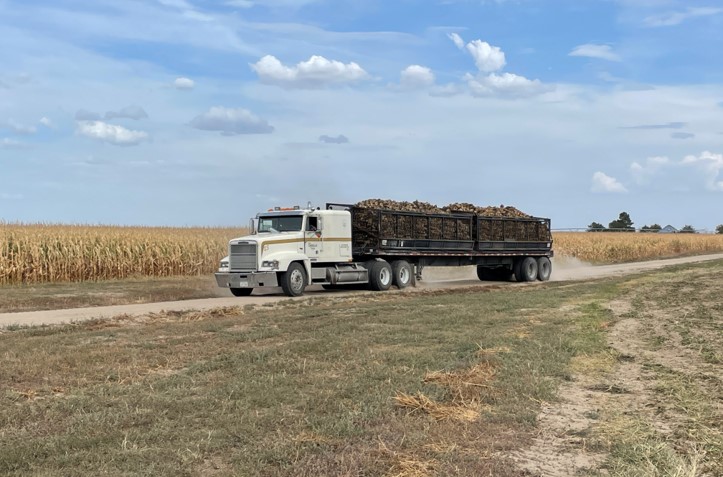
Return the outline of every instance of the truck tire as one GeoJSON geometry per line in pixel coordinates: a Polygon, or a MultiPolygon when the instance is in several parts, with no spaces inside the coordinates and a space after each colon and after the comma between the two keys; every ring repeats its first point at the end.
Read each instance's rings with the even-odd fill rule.
{"type": "Polygon", "coordinates": [[[231,293],[236,297],[239,297],[250,296],[253,290],[253,288],[230,288],[231,293]]]}
{"type": "Polygon", "coordinates": [[[306,272],[303,266],[299,262],[294,262],[289,265],[288,271],[280,274],[279,281],[283,291],[288,297],[295,297],[303,295],[306,285],[307,280],[306,277],[306,272]]]}
{"type": "Polygon", "coordinates": [[[372,290],[377,291],[386,291],[391,287],[393,279],[392,269],[388,262],[382,260],[371,262],[369,269],[369,283],[372,290]]]}
{"type": "Polygon", "coordinates": [[[546,257],[539,257],[537,260],[537,264],[538,270],[537,279],[541,281],[548,281],[550,278],[552,270],[552,265],[550,260],[546,257]]]}
{"type": "Polygon", "coordinates": [[[399,288],[399,289],[403,289],[407,287],[412,283],[413,273],[411,265],[407,261],[403,260],[398,260],[391,263],[392,272],[392,276],[393,284],[399,288]]]}
{"type": "Polygon", "coordinates": [[[535,281],[538,275],[538,271],[537,260],[532,257],[525,257],[522,261],[520,267],[520,273],[522,280],[518,277],[518,281],[523,281],[528,282],[535,281]]]}

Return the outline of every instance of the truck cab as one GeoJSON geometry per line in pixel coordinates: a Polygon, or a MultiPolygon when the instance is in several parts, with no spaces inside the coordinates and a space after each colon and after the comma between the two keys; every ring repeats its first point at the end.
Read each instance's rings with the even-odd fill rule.
{"type": "Polygon", "coordinates": [[[349,211],[293,208],[272,208],[257,215],[250,235],[232,239],[229,243],[229,255],[222,260],[219,271],[215,274],[218,286],[228,288],[235,296],[246,296],[251,294],[253,288],[281,286],[287,295],[297,296],[303,293],[305,287],[313,283],[330,285],[335,279],[327,272],[327,267],[338,269],[339,265],[352,261],[352,247],[351,216],[349,211]]]}

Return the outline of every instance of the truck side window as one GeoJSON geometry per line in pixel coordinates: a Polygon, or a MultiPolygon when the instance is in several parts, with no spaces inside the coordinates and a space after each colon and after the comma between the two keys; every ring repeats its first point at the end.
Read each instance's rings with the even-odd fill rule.
{"type": "Polygon", "coordinates": [[[318,229],[318,217],[308,217],[307,231],[317,231],[318,229]]]}

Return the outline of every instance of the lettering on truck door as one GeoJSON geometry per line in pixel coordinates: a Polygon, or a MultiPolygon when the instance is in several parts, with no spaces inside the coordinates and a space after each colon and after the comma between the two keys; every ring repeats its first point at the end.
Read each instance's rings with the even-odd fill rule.
{"type": "Polygon", "coordinates": [[[307,223],[305,233],[305,252],[312,262],[318,261],[323,254],[324,243],[322,238],[321,219],[317,216],[309,216],[307,219],[307,223]]]}

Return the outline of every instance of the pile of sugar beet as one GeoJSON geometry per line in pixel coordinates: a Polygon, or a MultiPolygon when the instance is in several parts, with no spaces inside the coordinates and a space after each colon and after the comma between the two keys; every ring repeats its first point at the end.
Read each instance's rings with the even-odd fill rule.
{"type": "Polygon", "coordinates": [[[397,201],[382,199],[367,199],[355,204],[356,207],[368,209],[380,209],[405,212],[414,212],[440,214],[465,213],[474,213],[482,216],[493,217],[518,218],[530,218],[531,216],[521,211],[514,207],[501,205],[499,207],[491,206],[483,207],[468,203],[454,203],[441,207],[426,202],[416,201],[411,202],[403,201],[397,201]]]}

